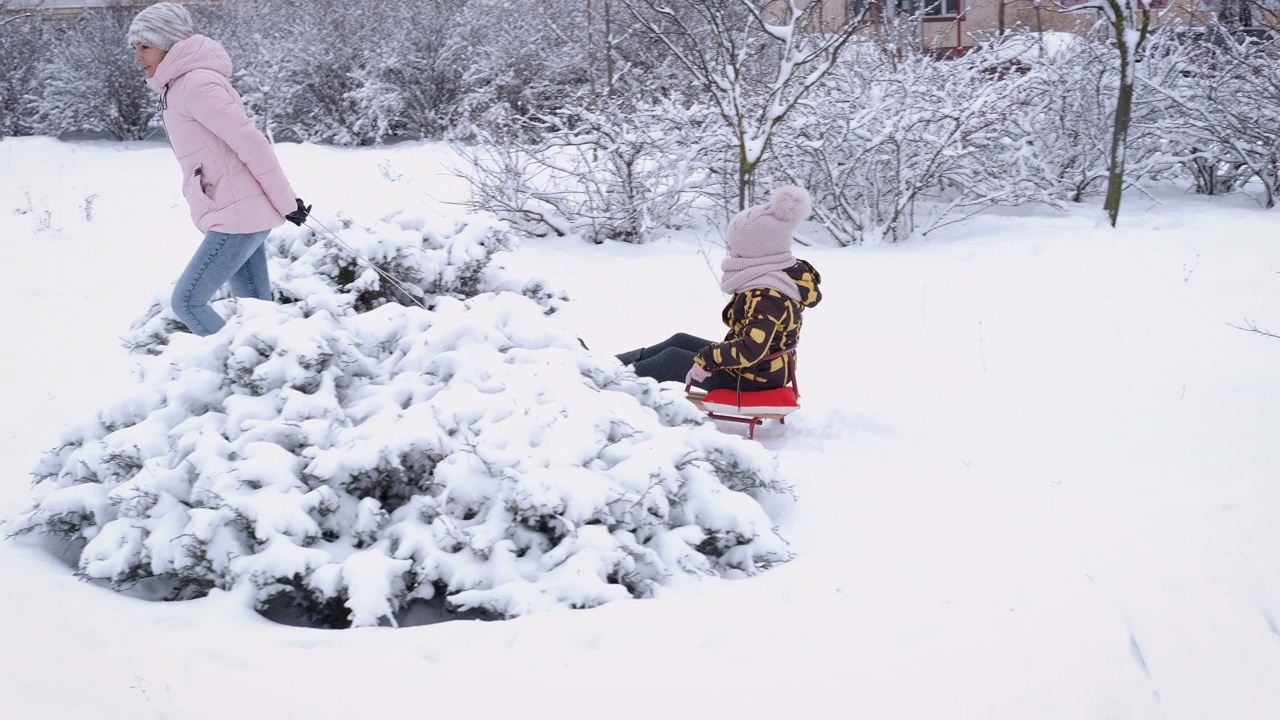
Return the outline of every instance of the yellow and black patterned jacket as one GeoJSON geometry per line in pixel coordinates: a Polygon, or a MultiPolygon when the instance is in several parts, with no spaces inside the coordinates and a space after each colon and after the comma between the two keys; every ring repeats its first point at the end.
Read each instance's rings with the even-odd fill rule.
{"type": "Polygon", "coordinates": [[[822,296],[819,287],[821,279],[816,269],[805,260],[798,261],[784,272],[796,282],[802,298],[797,302],[771,288],[756,288],[735,294],[722,312],[722,319],[729,329],[724,341],[712,344],[696,353],[695,364],[708,369],[723,369],[740,379],[742,390],[760,390],[782,387],[791,381],[791,360],[785,355],[766,360],[766,356],[797,347],[804,308],[818,305],[822,296]]]}

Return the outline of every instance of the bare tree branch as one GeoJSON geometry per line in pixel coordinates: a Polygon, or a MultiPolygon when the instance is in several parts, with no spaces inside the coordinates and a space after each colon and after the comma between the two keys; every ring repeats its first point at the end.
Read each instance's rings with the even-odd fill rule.
{"type": "Polygon", "coordinates": [[[1268,329],[1261,328],[1252,319],[1245,319],[1243,325],[1237,325],[1232,323],[1228,323],[1229,327],[1273,338],[1280,339],[1280,333],[1273,332],[1268,329]]]}
{"type": "Polygon", "coordinates": [[[0,0],[0,14],[4,14],[15,13],[5,17],[0,17],[0,27],[24,18],[35,16],[40,3],[33,7],[28,5],[24,10],[9,9],[15,0],[0,0]]]}

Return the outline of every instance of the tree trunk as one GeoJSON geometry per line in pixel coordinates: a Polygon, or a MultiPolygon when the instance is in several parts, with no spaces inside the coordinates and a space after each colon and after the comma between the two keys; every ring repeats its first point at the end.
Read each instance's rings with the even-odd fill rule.
{"type": "Polygon", "coordinates": [[[585,0],[585,7],[587,54],[589,84],[591,97],[598,97],[597,78],[596,79],[597,69],[596,48],[594,34],[594,24],[593,0],[585,0]]]}
{"type": "Polygon", "coordinates": [[[1119,57],[1119,86],[1114,117],[1113,132],[1109,158],[1109,174],[1104,209],[1113,228],[1117,223],[1124,183],[1124,176],[1128,134],[1130,129],[1135,88],[1134,65],[1135,59],[1132,54],[1137,53],[1146,38],[1150,22],[1149,7],[1141,0],[1108,0],[1112,11],[1110,18],[1119,57]],[[1136,31],[1136,42],[1131,42],[1130,30],[1136,31]]]}
{"type": "Polygon", "coordinates": [[[1134,92],[1134,85],[1128,66],[1127,52],[1121,43],[1121,61],[1120,84],[1117,100],[1109,159],[1109,175],[1104,207],[1113,228],[1116,225],[1121,204],[1121,199],[1124,183],[1124,172],[1127,137],[1130,125],[1134,92]]]}
{"type": "Polygon", "coordinates": [[[604,0],[605,37],[606,92],[610,97],[614,96],[615,70],[614,62],[613,27],[611,12],[611,0],[604,0]]]}

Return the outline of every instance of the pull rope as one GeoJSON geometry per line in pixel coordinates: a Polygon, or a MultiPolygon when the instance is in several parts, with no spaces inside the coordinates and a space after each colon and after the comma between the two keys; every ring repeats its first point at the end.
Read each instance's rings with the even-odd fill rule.
{"type": "Polygon", "coordinates": [[[424,310],[431,310],[424,303],[415,298],[404,284],[388,272],[384,270],[363,256],[321,222],[312,217],[308,216],[306,223],[307,227],[311,229],[319,235],[340,246],[357,259],[373,270],[399,290],[410,300],[424,310]]]}

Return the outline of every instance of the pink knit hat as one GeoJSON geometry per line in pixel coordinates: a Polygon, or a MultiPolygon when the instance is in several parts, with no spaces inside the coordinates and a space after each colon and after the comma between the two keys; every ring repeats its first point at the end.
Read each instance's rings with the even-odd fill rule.
{"type": "Polygon", "coordinates": [[[792,235],[800,223],[811,213],[811,200],[807,191],[797,186],[783,186],[776,189],[768,203],[743,210],[733,217],[728,226],[727,243],[734,255],[743,258],[758,258],[791,253],[792,235]]]}

